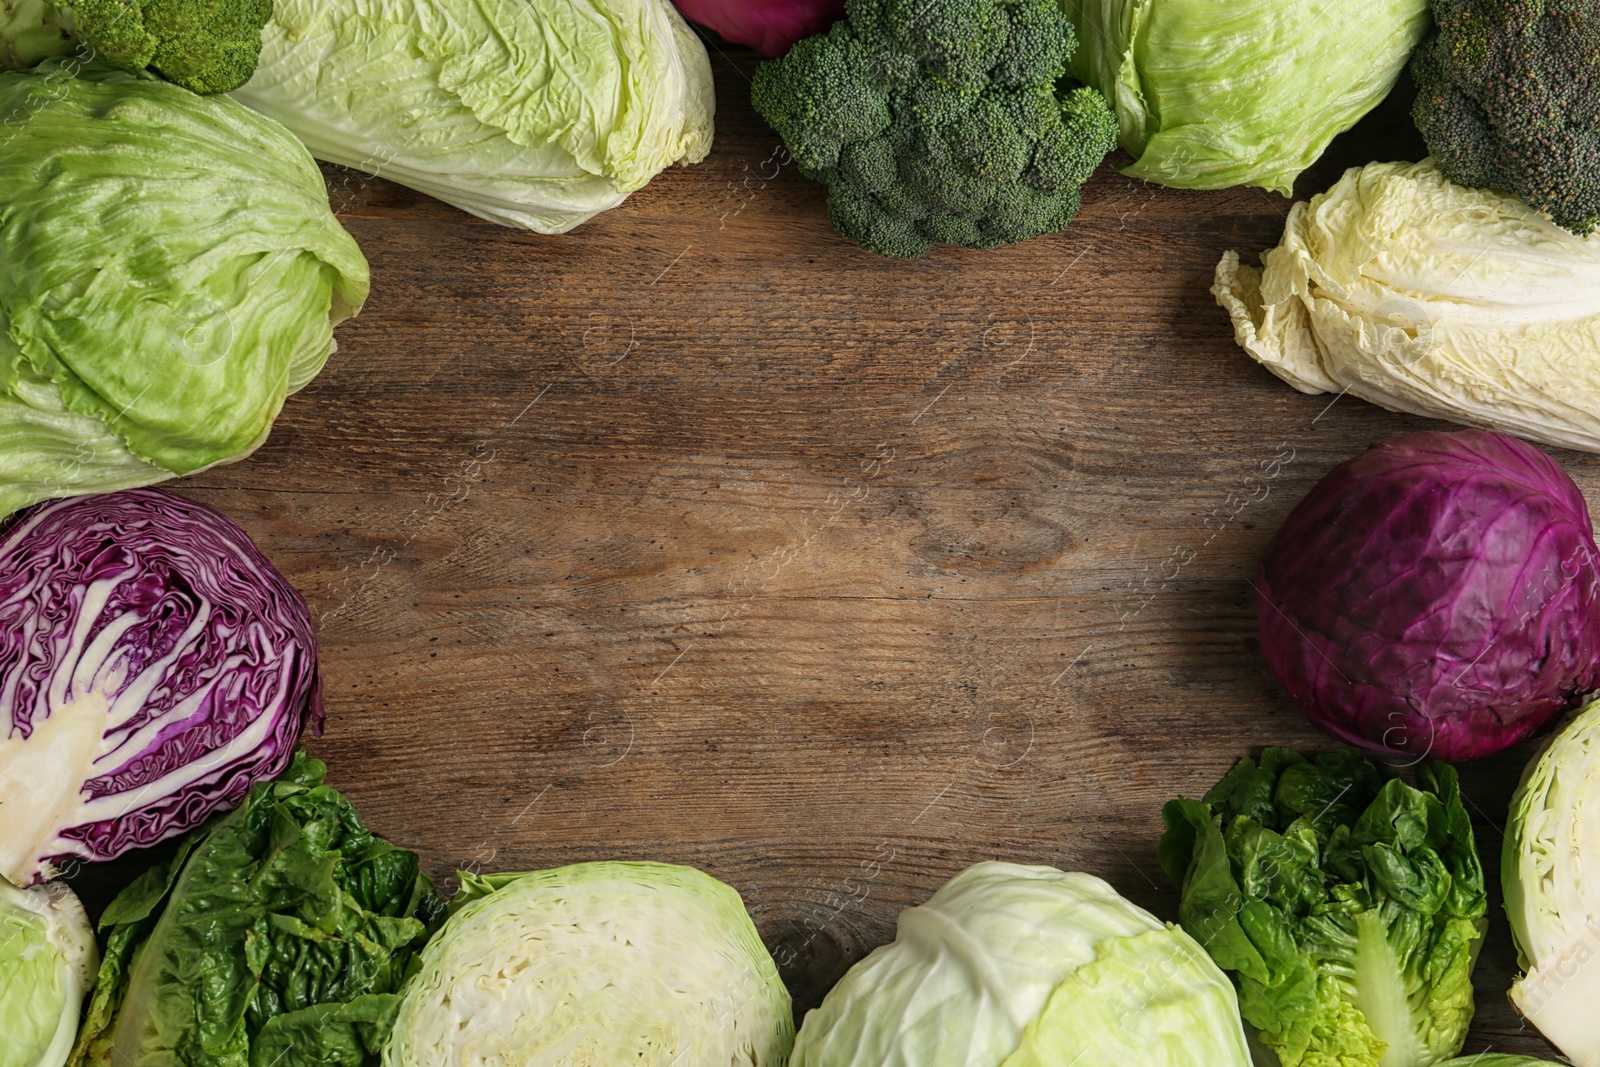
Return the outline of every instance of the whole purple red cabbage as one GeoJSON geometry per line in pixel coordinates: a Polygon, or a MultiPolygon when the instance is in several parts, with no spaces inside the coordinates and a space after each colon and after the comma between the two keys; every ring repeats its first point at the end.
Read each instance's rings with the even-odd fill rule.
{"type": "Polygon", "coordinates": [[[1491,431],[1425,432],[1385,442],[1333,469],[1292,512],[1267,550],[1256,586],[1262,649],[1279,681],[1313,723],[1349,744],[1457,760],[1486,756],[1524,739],[1600,687],[1600,579],[1595,538],[1583,495],[1555,461],[1524,442],[1491,431]]]}
{"type": "Polygon", "coordinates": [[[133,490],[42,504],[18,515],[0,537],[0,876],[25,887],[71,857],[98,861],[181,834],[243,799],[253,782],[275,776],[288,767],[304,723],[320,731],[322,711],[314,627],[305,602],[235,523],[211,509],[158,489],[133,490]]]}
{"type": "Polygon", "coordinates": [[[729,43],[747,45],[768,58],[781,57],[796,41],[825,32],[844,15],[844,0],[675,0],[676,6],[689,21],[712,30],[729,43]]]}

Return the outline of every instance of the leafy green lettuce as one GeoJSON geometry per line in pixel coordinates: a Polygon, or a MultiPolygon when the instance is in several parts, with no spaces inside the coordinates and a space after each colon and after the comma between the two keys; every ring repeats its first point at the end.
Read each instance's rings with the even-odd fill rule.
{"type": "Polygon", "coordinates": [[[1327,753],[1310,762],[1288,749],[1267,748],[1259,760],[1244,759],[1200,802],[1182,798],[1166,804],[1160,854],[1164,868],[1181,889],[1180,922],[1238,982],[1243,1015],[1287,1067],[1426,1067],[1459,1052],[1474,1010],[1470,977],[1486,922],[1485,878],[1453,768],[1439,763],[1418,768],[1416,789],[1399,779],[1382,780],[1374,763],[1350,752],[1327,753]]]}
{"type": "Polygon", "coordinates": [[[37,500],[145,485],[244,456],[263,442],[286,397],[316,376],[334,348],[333,326],[356,312],[369,294],[368,264],[329,208],[325,184],[313,159],[285,128],[224,97],[200,97],[172,84],[70,62],[52,61],[26,73],[0,73],[0,309],[0,518],[37,500]]]}
{"type": "Polygon", "coordinates": [[[399,989],[416,967],[416,953],[444,917],[446,906],[420,870],[417,856],[376,837],[362,825],[349,801],[323,782],[326,765],[301,753],[284,778],[256,786],[245,804],[186,838],[173,861],[149,871],[114,900],[100,922],[109,935],[96,990],[71,1063],[112,1067],[355,1067],[375,1063],[399,1009],[399,989]]]}

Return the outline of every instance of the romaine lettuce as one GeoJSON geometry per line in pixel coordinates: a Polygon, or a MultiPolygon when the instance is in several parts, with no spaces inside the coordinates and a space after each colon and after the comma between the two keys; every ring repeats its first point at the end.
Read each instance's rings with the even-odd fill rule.
{"type": "Polygon", "coordinates": [[[415,969],[416,952],[444,916],[445,905],[419,868],[418,857],[374,835],[362,825],[349,801],[323,782],[326,767],[301,753],[283,779],[258,785],[244,805],[185,839],[175,859],[146,873],[112,902],[100,921],[109,936],[95,994],[72,1060],[74,1067],[360,1067],[374,1064],[399,1006],[401,986],[415,969]]]}
{"type": "Polygon", "coordinates": [[[1244,759],[1201,801],[1174,799],[1163,810],[1167,828],[1160,845],[1161,864],[1181,889],[1180,917],[1183,925],[1238,982],[1243,1015],[1286,1067],[1428,1067],[1459,1052],[1473,1013],[1471,973],[1486,924],[1486,884],[1453,769],[1443,764],[1422,764],[1415,789],[1398,778],[1382,781],[1374,763],[1351,752],[1327,753],[1310,762],[1287,749],[1267,748],[1259,760],[1244,759]]]}

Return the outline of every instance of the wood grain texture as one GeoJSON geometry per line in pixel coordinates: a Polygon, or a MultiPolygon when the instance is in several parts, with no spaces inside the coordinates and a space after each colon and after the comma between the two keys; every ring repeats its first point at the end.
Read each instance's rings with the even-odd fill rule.
{"type": "MultiPolygon", "coordinates": [[[[740,889],[804,1011],[866,950],[891,938],[895,916],[968,863],[994,857],[1093,871],[1160,916],[1176,917],[1176,896],[1154,858],[1164,800],[1204,792],[1238,758],[1268,744],[1327,747],[1270,681],[1257,646],[1250,578],[1271,532],[1322,473],[1375,441],[1430,425],[1352,400],[1301,396],[1249,361],[1208,292],[1215,263],[1229,247],[1251,256],[1278,241],[1289,201],[1257,189],[1207,193],[1158,189],[1101,168],[1068,232],[985,253],[941,248],[923,262],[886,261],[835,237],[820,189],[780,162],[777,138],[747,106],[748,53],[717,54],[717,147],[705,163],[665,174],[622,206],[562,238],[498,229],[387,182],[328,167],[331,197],[373,264],[374,296],[322,376],[288,404],[269,443],[247,462],[211,471],[179,488],[238,519],[308,598],[321,624],[330,724],[313,748],[377,831],[419,851],[438,880],[461,868],[516,870],[615,856],[696,864],[740,889]]],[[[1478,974],[1479,1017],[1467,1050],[1549,1052],[1504,1000],[1514,961],[1499,907],[1478,974]]],[[[1402,89],[1301,180],[1301,196],[1327,187],[1347,165],[1421,155],[1402,89]]],[[[1465,767],[1462,776],[1491,872],[1523,750],[1465,767]]],[[[146,856],[79,878],[96,905],[146,856]]],[[[1559,456],[1593,500],[1600,489],[1595,457],[1559,456]]]]}

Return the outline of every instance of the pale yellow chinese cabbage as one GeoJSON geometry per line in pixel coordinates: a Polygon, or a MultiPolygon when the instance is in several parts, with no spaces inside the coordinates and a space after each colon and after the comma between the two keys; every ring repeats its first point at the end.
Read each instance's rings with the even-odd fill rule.
{"type": "Polygon", "coordinates": [[[494,222],[549,233],[564,232],[623,200],[671,164],[699,162],[712,142],[714,101],[711,70],[705,48],[668,0],[277,0],[256,74],[234,97],[292,130],[318,158],[399,182],[494,222]]]}
{"type": "Polygon", "coordinates": [[[1303,393],[1348,393],[1390,409],[1508,432],[1544,444],[1600,452],[1600,238],[1577,238],[1509,195],[1455,186],[1427,159],[1420,163],[1377,163],[1348,171],[1332,189],[1292,208],[1281,245],[1263,254],[1263,270],[1242,265],[1235,251],[1223,256],[1212,292],[1232,317],[1237,341],[1254,358],[1303,393]]]}

